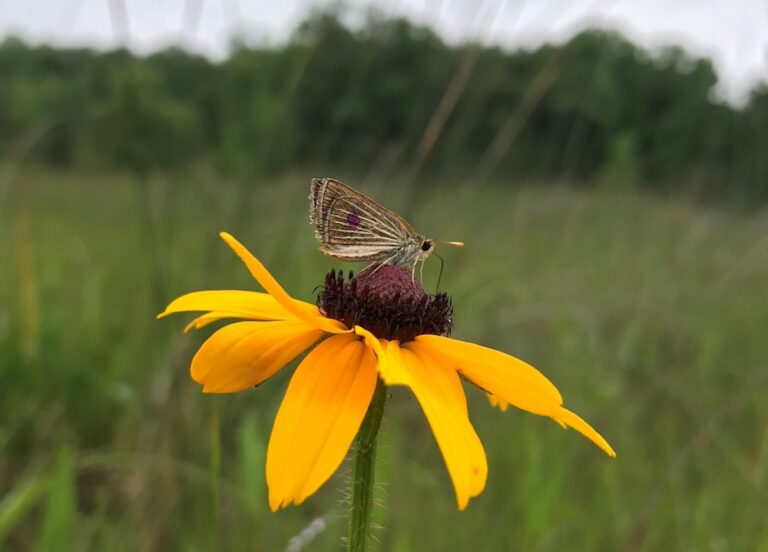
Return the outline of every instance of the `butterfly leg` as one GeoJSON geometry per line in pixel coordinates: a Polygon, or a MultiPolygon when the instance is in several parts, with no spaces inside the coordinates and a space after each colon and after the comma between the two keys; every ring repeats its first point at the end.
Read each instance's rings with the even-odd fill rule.
{"type": "MultiPolygon", "coordinates": [[[[382,262],[378,263],[378,266],[368,274],[367,275],[367,276],[371,276],[377,272],[380,268],[387,264],[394,259],[397,255],[398,254],[395,254],[382,262]]],[[[368,265],[362,270],[359,272],[361,273],[372,266],[376,265],[377,263],[375,260],[374,262],[368,265]]]]}
{"type": "MultiPolygon", "coordinates": [[[[419,261],[418,258],[413,262],[411,269],[412,277],[412,279],[415,283],[415,270],[417,265],[419,261]]],[[[423,270],[420,274],[420,278],[423,274],[423,270]]],[[[422,265],[422,270],[423,268],[423,263],[422,265]]]]}
{"type": "Polygon", "coordinates": [[[375,261],[367,265],[362,269],[358,272],[361,273],[373,266],[377,264],[375,261]]]}

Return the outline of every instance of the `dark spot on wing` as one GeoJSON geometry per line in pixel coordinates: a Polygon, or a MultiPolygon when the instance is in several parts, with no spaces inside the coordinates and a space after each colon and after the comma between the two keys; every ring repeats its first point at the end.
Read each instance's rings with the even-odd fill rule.
{"type": "Polygon", "coordinates": [[[346,217],[347,223],[351,228],[358,228],[360,224],[360,218],[358,214],[354,212],[349,212],[346,217]]]}

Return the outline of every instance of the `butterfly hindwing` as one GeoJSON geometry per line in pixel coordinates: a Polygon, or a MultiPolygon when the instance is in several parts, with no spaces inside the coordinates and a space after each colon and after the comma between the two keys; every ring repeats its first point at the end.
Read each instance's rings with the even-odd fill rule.
{"type": "Polygon", "coordinates": [[[312,180],[311,195],[310,220],[315,228],[315,235],[322,244],[324,253],[346,261],[385,261],[394,257],[406,246],[418,238],[410,224],[394,213],[337,180],[327,178],[312,180]]]}

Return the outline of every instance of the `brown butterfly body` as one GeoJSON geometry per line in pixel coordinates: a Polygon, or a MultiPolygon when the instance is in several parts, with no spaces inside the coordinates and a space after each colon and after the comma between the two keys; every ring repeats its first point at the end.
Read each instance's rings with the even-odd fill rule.
{"type": "Polygon", "coordinates": [[[314,226],[316,238],[321,242],[323,253],[344,261],[355,262],[369,262],[402,266],[414,269],[417,263],[426,259],[434,251],[435,241],[418,234],[407,221],[366,196],[337,180],[330,178],[314,178],[311,183],[310,202],[310,221],[314,226]]]}

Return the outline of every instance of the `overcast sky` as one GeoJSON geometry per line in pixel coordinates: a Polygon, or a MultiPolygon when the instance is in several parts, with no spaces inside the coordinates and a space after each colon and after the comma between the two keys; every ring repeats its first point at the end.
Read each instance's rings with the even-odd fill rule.
{"type": "MultiPolygon", "coordinates": [[[[402,15],[433,27],[449,41],[458,42],[468,38],[507,46],[536,45],[544,41],[562,41],[587,25],[618,28],[640,45],[652,48],[667,44],[679,44],[695,54],[712,58],[721,77],[723,95],[739,100],[756,80],[768,80],[768,0],[378,0],[348,0],[346,4],[354,14],[373,4],[385,14],[402,15]]],[[[170,44],[182,44],[218,59],[225,55],[229,39],[235,31],[258,43],[282,41],[311,7],[328,5],[327,1],[289,0],[0,0],[0,36],[17,35],[32,41],[71,45],[91,45],[104,48],[129,41],[134,49],[145,53],[170,44]],[[126,6],[127,30],[118,16],[116,28],[109,7],[126,6]]]]}

